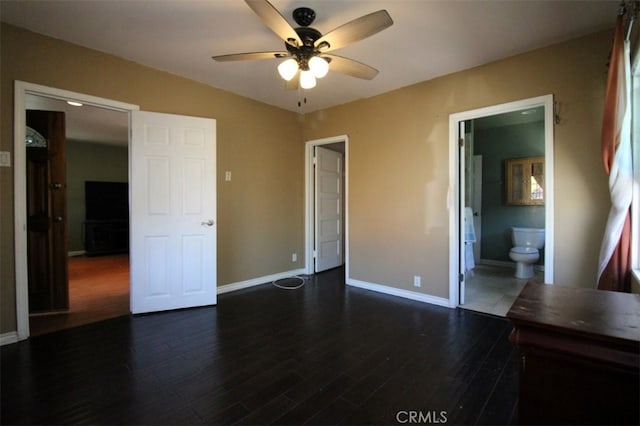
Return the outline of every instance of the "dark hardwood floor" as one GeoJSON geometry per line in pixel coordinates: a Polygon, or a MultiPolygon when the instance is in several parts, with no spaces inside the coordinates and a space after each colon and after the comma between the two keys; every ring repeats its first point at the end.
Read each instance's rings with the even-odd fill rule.
{"type": "Polygon", "coordinates": [[[344,286],[342,268],[312,276],[300,290],[281,290],[269,284],[218,296],[218,306],[138,316],[125,316],[36,337],[1,348],[1,424],[407,424],[411,415],[436,423],[461,424],[513,424],[517,398],[517,353],[507,339],[511,326],[506,320],[464,310],[443,308],[344,286]]]}

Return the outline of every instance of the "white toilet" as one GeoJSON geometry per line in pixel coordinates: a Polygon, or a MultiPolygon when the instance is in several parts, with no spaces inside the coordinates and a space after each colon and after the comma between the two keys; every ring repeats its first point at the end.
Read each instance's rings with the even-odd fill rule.
{"type": "Polygon", "coordinates": [[[539,250],[544,246],[545,232],[544,228],[532,228],[512,227],[512,241],[514,246],[509,253],[509,257],[516,262],[516,270],[515,277],[522,279],[530,278],[534,275],[533,264],[539,260],[540,256],[539,250]]]}

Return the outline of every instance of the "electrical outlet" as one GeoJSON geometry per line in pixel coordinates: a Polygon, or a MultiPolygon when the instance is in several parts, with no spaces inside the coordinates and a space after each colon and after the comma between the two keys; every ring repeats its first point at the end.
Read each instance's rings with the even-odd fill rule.
{"type": "Polygon", "coordinates": [[[415,287],[421,287],[421,276],[414,276],[414,281],[413,283],[415,287]]]}
{"type": "Polygon", "coordinates": [[[292,262],[296,262],[297,260],[297,253],[292,253],[292,262]]]}
{"type": "Polygon", "coordinates": [[[8,151],[0,151],[0,167],[11,167],[11,153],[8,151]]]}
{"type": "Polygon", "coordinates": [[[231,171],[226,171],[225,174],[225,181],[229,182],[230,180],[231,182],[231,171]]]}

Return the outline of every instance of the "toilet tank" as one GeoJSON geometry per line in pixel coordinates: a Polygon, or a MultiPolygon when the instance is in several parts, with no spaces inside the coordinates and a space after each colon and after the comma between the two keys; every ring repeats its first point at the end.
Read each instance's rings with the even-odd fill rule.
{"type": "Polygon", "coordinates": [[[514,246],[519,247],[532,247],[540,249],[544,246],[545,230],[544,228],[534,228],[512,227],[512,239],[514,246]]]}

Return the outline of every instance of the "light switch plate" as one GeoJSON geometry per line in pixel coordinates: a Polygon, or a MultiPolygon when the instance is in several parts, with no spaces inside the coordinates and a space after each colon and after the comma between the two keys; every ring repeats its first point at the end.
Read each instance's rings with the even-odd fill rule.
{"type": "Polygon", "coordinates": [[[11,153],[7,151],[0,151],[0,167],[11,167],[11,153]]]}

